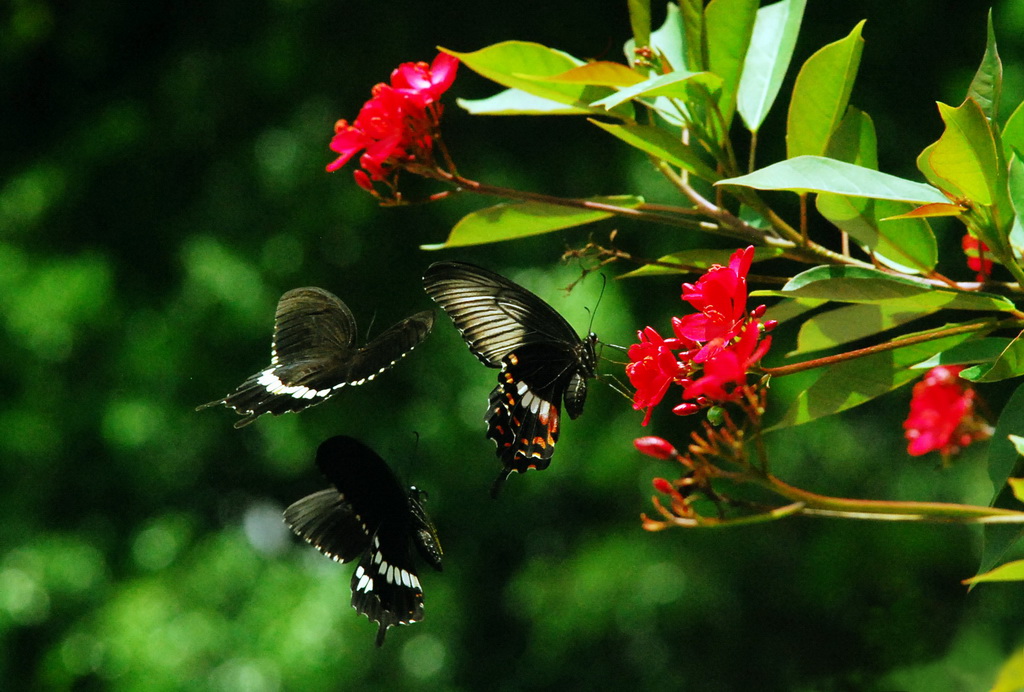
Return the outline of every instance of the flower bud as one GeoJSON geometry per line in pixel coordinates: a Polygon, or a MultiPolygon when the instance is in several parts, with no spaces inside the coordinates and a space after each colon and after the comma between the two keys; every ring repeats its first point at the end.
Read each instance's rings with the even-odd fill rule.
{"type": "Polygon", "coordinates": [[[681,416],[694,414],[699,411],[701,407],[693,403],[687,402],[678,405],[672,409],[673,413],[681,416]]]}
{"type": "Polygon", "coordinates": [[[671,483],[667,480],[663,478],[654,478],[652,481],[654,488],[659,492],[666,494],[673,494],[675,490],[671,483]]]}
{"type": "Polygon", "coordinates": [[[638,451],[654,458],[664,460],[676,457],[678,453],[674,446],[665,439],[655,436],[647,436],[634,439],[634,445],[638,451]]]}

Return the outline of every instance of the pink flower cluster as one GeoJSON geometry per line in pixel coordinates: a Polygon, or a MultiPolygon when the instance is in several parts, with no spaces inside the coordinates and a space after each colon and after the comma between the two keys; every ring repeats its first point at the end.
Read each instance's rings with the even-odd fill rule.
{"type": "Polygon", "coordinates": [[[384,181],[395,171],[411,163],[425,164],[431,162],[434,138],[442,110],[439,98],[454,82],[459,59],[443,53],[437,56],[430,66],[423,62],[402,64],[391,73],[390,84],[379,83],[373,87],[371,99],[365,103],[354,121],[338,120],[329,148],[340,155],[326,167],[329,172],[343,167],[353,156],[362,151],[359,161],[361,169],[354,172],[354,178],[362,188],[373,191],[372,181],[384,181]]]}
{"type": "Polygon", "coordinates": [[[908,416],[903,425],[910,455],[919,456],[932,451],[938,451],[945,456],[955,453],[975,441],[989,437],[992,431],[974,412],[975,392],[969,383],[958,377],[964,366],[938,366],[930,370],[914,387],[908,416]]]}
{"type": "Polygon", "coordinates": [[[635,410],[647,409],[643,425],[648,423],[654,406],[660,403],[672,384],[681,385],[683,402],[673,408],[674,413],[684,416],[705,407],[739,398],[749,369],[760,360],[770,347],[771,337],[762,334],[776,326],[773,321],[761,322],[765,309],[763,305],[748,312],[746,279],[755,249],[751,246],[733,253],[727,266],[713,265],[695,284],[683,283],[681,298],[699,312],[672,319],[673,337],[664,338],[650,326],[638,332],[639,343],[633,344],[628,351],[630,363],[626,365],[626,372],[635,390],[633,406],[635,410]]]}

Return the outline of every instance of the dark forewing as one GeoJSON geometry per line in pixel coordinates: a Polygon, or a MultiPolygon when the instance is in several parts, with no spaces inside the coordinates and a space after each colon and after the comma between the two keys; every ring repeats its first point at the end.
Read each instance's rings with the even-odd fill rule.
{"type": "Polygon", "coordinates": [[[272,365],[299,360],[314,360],[339,353],[346,354],[354,348],[356,333],[355,319],[347,306],[332,293],[318,287],[305,287],[291,290],[282,295],[276,310],[272,358],[272,365]]]}
{"type": "Polygon", "coordinates": [[[431,331],[434,320],[434,311],[428,310],[416,314],[398,323],[379,335],[357,351],[348,362],[343,378],[347,384],[358,385],[373,378],[388,369],[422,342],[431,331]]]}
{"type": "Polygon", "coordinates": [[[418,313],[393,326],[361,349],[355,349],[356,325],[350,310],[341,300],[326,290],[314,287],[290,290],[281,297],[276,312],[271,365],[248,378],[233,392],[225,398],[202,405],[200,409],[219,404],[232,408],[245,417],[234,425],[242,428],[266,412],[275,415],[299,411],[325,400],[341,387],[365,383],[387,369],[424,339],[432,328],[433,314],[430,310],[418,313]]]}
{"type": "Polygon", "coordinates": [[[426,293],[444,309],[451,318],[474,354],[489,367],[500,367],[502,358],[510,352],[526,344],[556,342],[574,343],[579,341],[577,334],[564,318],[549,305],[534,294],[502,276],[471,264],[460,262],[436,262],[428,268],[423,278],[426,293]]]}
{"type": "MultiPolygon", "coordinates": [[[[417,621],[423,618],[423,594],[413,561],[411,548],[422,520],[430,523],[417,503],[418,514],[413,512],[412,497],[403,489],[385,461],[370,449],[353,438],[338,436],[321,443],[315,462],[335,488],[310,495],[287,509],[285,517],[292,529],[322,552],[342,561],[361,555],[351,581],[353,608],[378,623],[377,646],[381,645],[389,626],[417,621]]],[[[438,551],[436,568],[440,568],[440,555],[438,551]]]]}

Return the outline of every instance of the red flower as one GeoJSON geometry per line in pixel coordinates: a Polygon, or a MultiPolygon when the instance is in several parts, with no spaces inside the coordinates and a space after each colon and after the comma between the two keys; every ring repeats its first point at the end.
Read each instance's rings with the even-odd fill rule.
{"type": "Polygon", "coordinates": [[[686,385],[684,389],[684,399],[695,399],[704,396],[716,403],[722,403],[737,398],[746,380],[747,371],[767,352],[771,342],[771,337],[766,337],[760,341],[760,324],[752,320],[743,328],[738,340],[722,345],[713,352],[703,364],[703,376],[686,385]]]}
{"type": "Polygon", "coordinates": [[[914,385],[909,414],[903,425],[910,455],[917,456],[933,451],[939,451],[944,455],[950,454],[978,439],[988,436],[987,427],[974,416],[974,390],[957,376],[964,366],[938,366],[930,370],[921,381],[914,385]]]}
{"type": "Polygon", "coordinates": [[[383,181],[397,170],[412,163],[428,165],[432,162],[433,145],[442,109],[436,101],[451,85],[455,77],[458,62],[455,58],[441,54],[430,67],[423,63],[404,63],[392,73],[390,85],[381,83],[374,86],[371,99],[365,103],[354,121],[338,120],[330,146],[339,156],[325,168],[335,172],[361,151],[360,165],[365,172],[355,180],[362,187],[372,190],[372,181],[383,181]]]}
{"type": "Polygon", "coordinates": [[[977,281],[985,281],[991,274],[994,261],[984,254],[990,251],[988,246],[983,242],[969,234],[965,234],[962,239],[962,247],[967,259],[967,265],[973,271],[977,272],[977,281]]]}
{"type": "MultiPolygon", "coordinates": [[[[694,284],[684,283],[682,298],[700,312],[679,318],[676,334],[697,342],[706,343],[719,339],[727,341],[736,336],[746,315],[747,288],[745,280],[753,258],[754,248],[750,246],[733,252],[728,268],[715,264],[694,284]]],[[[703,348],[694,359],[699,363],[711,355],[703,348]]]]}
{"type": "Polygon", "coordinates": [[[760,322],[766,311],[763,305],[748,311],[746,305],[747,295],[746,278],[753,260],[754,248],[750,246],[732,253],[728,267],[714,265],[693,284],[683,284],[683,299],[699,310],[696,314],[671,318],[674,338],[664,339],[650,326],[637,333],[641,341],[627,350],[631,361],[625,368],[634,389],[634,410],[647,409],[642,425],[648,424],[654,406],[661,402],[669,387],[674,383],[683,387],[683,402],[672,408],[676,415],[689,415],[713,404],[737,399],[746,385],[747,372],[764,356],[771,344],[771,338],[761,336],[777,324],[772,320],[760,322]]]}
{"type": "Polygon", "coordinates": [[[631,362],[626,365],[626,372],[635,390],[633,406],[635,410],[648,409],[642,424],[647,425],[654,406],[660,402],[672,381],[684,372],[683,365],[673,352],[672,347],[678,343],[675,339],[664,339],[651,327],[647,327],[638,333],[640,342],[629,347],[628,354],[631,362]]]}
{"type": "Polygon", "coordinates": [[[425,62],[404,63],[391,73],[391,85],[397,91],[410,97],[422,108],[434,102],[454,83],[459,59],[441,52],[429,67],[425,62]]]}

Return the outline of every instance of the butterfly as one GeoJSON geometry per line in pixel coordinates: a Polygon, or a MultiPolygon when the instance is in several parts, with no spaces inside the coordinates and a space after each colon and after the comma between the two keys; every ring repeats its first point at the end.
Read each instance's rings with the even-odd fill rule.
{"type": "Polygon", "coordinates": [[[424,340],[431,330],[434,318],[433,311],[419,312],[393,326],[360,348],[356,347],[356,322],[349,308],[333,294],[321,288],[307,287],[289,290],[280,299],[277,306],[270,366],[246,379],[236,390],[225,397],[199,406],[197,410],[223,404],[245,417],[233,426],[241,429],[266,412],[275,415],[300,411],[325,400],[343,386],[363,384],[388,369],[424,340]]]}
{"type": "Polygon", "coordinates": [[[316,456],[317,466],[334,487],[311,494],[291,505],[284,511],[284,519],[293,532],[331,559],[344,563],[360,557],[351,581],[352,607],[378,625],[375,645],[382,646],[388,628],[397,624],[409,624],[423,619],[424,607],[422,587],[413,563],[413,544],[423,560],[440,572],[442,568],[442,551],[436,530],[423,508],[425,493],[413,487],[405,491],[385,461],[360,441],[346,436],[335,436],[319,445],[316,456]]]}
{"type": "Polygon", "coordinates": [[[561,402],[572,420],[582,414],[587,390],[587,379],[595,377],[597,336],[591,333],[583,340],[555,309],[525,288],[491,271],[464,262],[436,262],[428,268],[423,278],[426,292],[450,316],[474,355],[489,367],[501,369],[497,385],[490,395],[486,421],[488,425],[487,437],[495,441],[503,469],[492,486],[491,495],[496,496],[510,473],[545,468],[549,465],[559,434],[561,402]]]}

